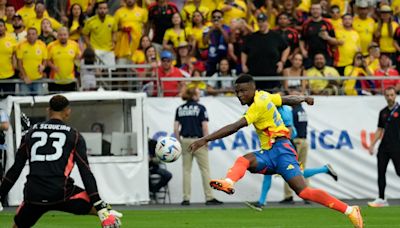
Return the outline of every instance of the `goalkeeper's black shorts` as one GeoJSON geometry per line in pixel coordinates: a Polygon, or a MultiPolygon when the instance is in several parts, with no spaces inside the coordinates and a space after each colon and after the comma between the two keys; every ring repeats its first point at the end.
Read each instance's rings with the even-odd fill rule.
{"type": "Polygon", "coordinates": [[[48,205],[42,205],[24,202],[20,205],[14,218],[14,221],[18,228],[25,228],[32,227],[40,218],[44,214],[49,211],[53,210],[66,212],[78,215],[87,215],[91,210],[93,206],[90,202],[89,198],[85,190],[77,186],[74,186],[74,194],[65,202],[48,205]]]}

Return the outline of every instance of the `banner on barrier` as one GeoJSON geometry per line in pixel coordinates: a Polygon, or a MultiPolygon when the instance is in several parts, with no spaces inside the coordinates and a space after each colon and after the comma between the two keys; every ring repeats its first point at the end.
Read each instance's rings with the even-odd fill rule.
{"type": "MultiPolygon", "coordinates": [[[[322,188],[339,198],[350,199],[373,198],[377,197],[377,177],[376,156],[370,156],[367,149],[372,139],[377,126],[379,112],[386,104],[384,97],[316,97],[314,106],[303,105],[306,111],[308,119],[308,138],[309,146],[307,168],[318,167],[330,163],[338,173],[339,181],[335,182],[330,176],[323,174],[310,178],[310,184],[314,187],[322,188]]],[[[209,143],[210,174],[212,178],[220,178],[225,176],[227,170],[234,162],[237,157],[259,148],[259,143],[253,127],[251,126],[242,129],[234,135],[218,140],[209,143]]],[[[178,98],[151,98],[146,100],[145,109],[145,118],[149,131],[149,137],[157,139],[163,136],[172,135],[175,110],[183,101],[178,98]]],[[[210,132],[217,130],[225,125],[238,120],[246,110],[246,106],[241,106],[237,99],[233,97],[205,97],[199,102],[207,108],[210,120],[209,124],[210,132]]],[[[247,172],[244,178],[236,184],[236,193],[232,196],[228,196],[222,193],[215,192],[216,197],[224,201],[243,201],[248,200],[253,201],[257,200],[261,189],[262,175],[251,174],[247,172]]],[[[174,174],[169,186],[173,203],[182,201],[182,162],[179,160],[168,165],[168,169],[174,174]]],[[[192,202],[205,202],[204,195],[199,171],[194,158],[192,178],[192,202]]],[[[386,194],[388,198],[399,198],[400,186],[392,164],[388,167],[386,194]]],[[[267,199],[274,202],[283,199],[283,179],[276,175],[273,179],[272,187],[267,199]]]]}

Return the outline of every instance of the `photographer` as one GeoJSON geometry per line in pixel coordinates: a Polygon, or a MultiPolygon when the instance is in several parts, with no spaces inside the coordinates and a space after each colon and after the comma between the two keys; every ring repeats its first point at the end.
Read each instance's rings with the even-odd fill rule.
{"type": "Polygon", "coordinates": [[[207,76],[213,75],[217,70],[217,65],[219,61],[227,56],[228,50],[228,45],[229,39],[230,29],[227,25],[223,24],[223,12],[219,10],[214,10],[212,13],[212,25],[204,30],[203,35],[203,44],[209,44],[208,49],[208,56],[206,65],[207,69],[207,76]]]}
{"type": "MultiPolygon", "coordinates": [[[[354,56],[353,60],[353,64],[351,65],[346,66],[346,67],[344,71],[344,76],[348,77],[352,77],[354,78],[356,77],[369,76],[373,74],[369,68],[366,59],[363,57],[361,52],[357,52],[354,56]]],[[[374,83],[370,80],[345,80],[343,83],[343,89],[345,94],[348,95],[371,95],[371,91],[374,87],[374,83]]]]}

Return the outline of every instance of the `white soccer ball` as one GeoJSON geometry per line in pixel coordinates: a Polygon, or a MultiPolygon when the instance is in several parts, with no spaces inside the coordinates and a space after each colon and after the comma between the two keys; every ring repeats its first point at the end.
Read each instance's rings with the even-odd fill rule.
{"type": "Polygon", "coordinates": [[[165,137],[160,139],[157,143],[155,152],[157,156],[161,161],[166,162],[173,162],[177,160],[180,156],[182,151],[181,146],[179,142],[176,138],[172,137],[165,137]]]}

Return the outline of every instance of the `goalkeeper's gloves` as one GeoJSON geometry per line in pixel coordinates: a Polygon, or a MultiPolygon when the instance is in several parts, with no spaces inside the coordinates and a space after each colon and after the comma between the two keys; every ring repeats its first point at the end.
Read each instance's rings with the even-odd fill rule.
{"type": "Polygon", "coordinates": [[[101,222],[101,226],[104,228],[117,228],[121,227],[121,222],[120,218],[122,217],[122,213],[120,213],[116,211],[111,209],[111,206],[107,204],[104,201],[100,201],[94,204],[95,208],[98,210],[97,213],[101,222]]]}

